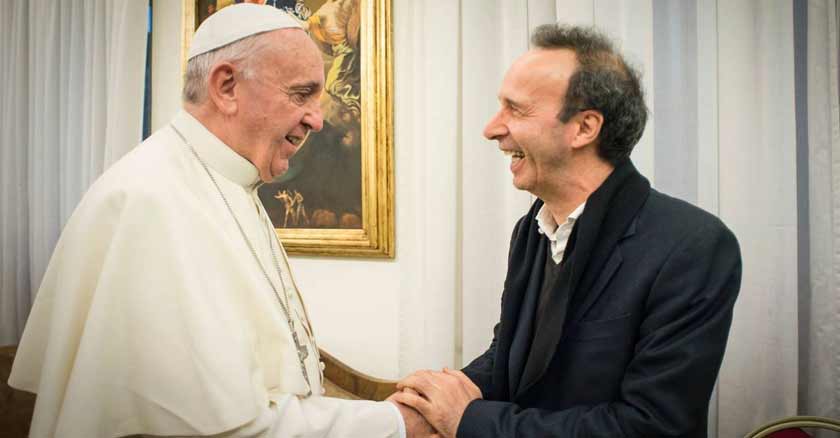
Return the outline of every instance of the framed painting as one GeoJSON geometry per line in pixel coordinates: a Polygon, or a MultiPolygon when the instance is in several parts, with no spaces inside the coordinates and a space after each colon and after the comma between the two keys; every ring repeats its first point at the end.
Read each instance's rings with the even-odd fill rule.
{"type": "MultiPolygon", "coordinates": [[[[320,104],[324,115],[324,129],[312,134],[290,162],[289,170],[279,179],[260,188],[259,195],[286,249],[290,254],[375,257],[394,257],[394,213],[391,31],[390,0],[251,0],[285,10],[299,19],[322,52],[326,81],[320,104]]],[[[187,51],[194,31],[203,20],[217,11],[244,0],[184,0],[182,51],[185,68],[187,51]]]]}

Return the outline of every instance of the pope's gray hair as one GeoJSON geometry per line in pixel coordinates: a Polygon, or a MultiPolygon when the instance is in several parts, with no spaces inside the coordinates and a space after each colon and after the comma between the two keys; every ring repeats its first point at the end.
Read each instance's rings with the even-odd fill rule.
{"type": "Polygon", "coordinates": [[[187,64],[182,95],[182,100],[187,103],[200,104],[206,100],[207,94],[208,77],[212,67],[221,62],[228,62],[238,65],[244,77],[249,78],[253,76],[254,72],[252,62],[256,57],[267,45],[267,39],[261,34],[252,35],[208,52],[201,54],[190,59],[187,64]]]}

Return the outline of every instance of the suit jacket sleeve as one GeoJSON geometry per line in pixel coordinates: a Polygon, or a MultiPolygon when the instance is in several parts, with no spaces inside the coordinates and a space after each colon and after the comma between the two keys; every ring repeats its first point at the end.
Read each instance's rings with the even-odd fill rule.
{"type": "Polygon", "coordinates": [[[704,421],[709,398],[721,363],[732,318],[732,309],[740,286],[741,268],[740,252],[734,235],[718,221],[693,233],[676,246],[664,263],[651,288],[640,329],[635,355],[629,364],[618,396],[614,402],[575,407],[558,411],[523,409],[511,402],[475,400],[466,408],[457,433],[458,438],[476,437],[543,436],[590,437],[680,436],[697,429],[697,421],[704,421]]]}
{"type": "Polygon", "coordinates": [[[476,385],[481,390],[483,397],[487,398],[489,394],[495,393],[492,389],[492,376],[494,367],[496,348],[496,341],[500,324],[497,324],[494,329],[494,337],[488,349],[481,355],[474,360],[462,370],[476,385]]]}

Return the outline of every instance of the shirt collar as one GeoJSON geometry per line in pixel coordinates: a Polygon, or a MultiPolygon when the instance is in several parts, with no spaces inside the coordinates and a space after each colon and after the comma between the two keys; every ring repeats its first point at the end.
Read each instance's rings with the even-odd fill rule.
{"type": "MultiPolygon", "coordinates": [[[[547,235],[551,239],[556,238],[556,234],[558,230],[559,226],[551,214],[551,213],[545,204],[543,204],[537,214],[538,232],[547,235]]],[[[572,211],[567,218],[564,224],[573,225],[582,213],[587,202],[585,201],[572,211]]]]}
{"type": "Polygon", "coordinates": [[[207,166],[231,181],[245,188],[252,188],[257,186],[260,181],[257,168],[249,161],[237,153],[212,133],[200,122],[186,111],[181,109],[171,123],[185,138],[189,146],[193,147],[201,159],[207,166]]]}

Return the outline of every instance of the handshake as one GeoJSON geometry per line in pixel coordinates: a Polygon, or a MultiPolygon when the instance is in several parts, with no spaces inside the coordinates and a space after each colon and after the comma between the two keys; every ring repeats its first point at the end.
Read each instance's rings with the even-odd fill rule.
{"type": "Polygon", "coordinates": [[[446,438],[455,438],[462,415],[469,403],[482,397],[481,391],[463,372],[444,368],[441,372],[426,370],[418,371],[397,383],[397,391],[387,399],[398,407],[405,424],[407,438],[423,437],[446,438]]]}

